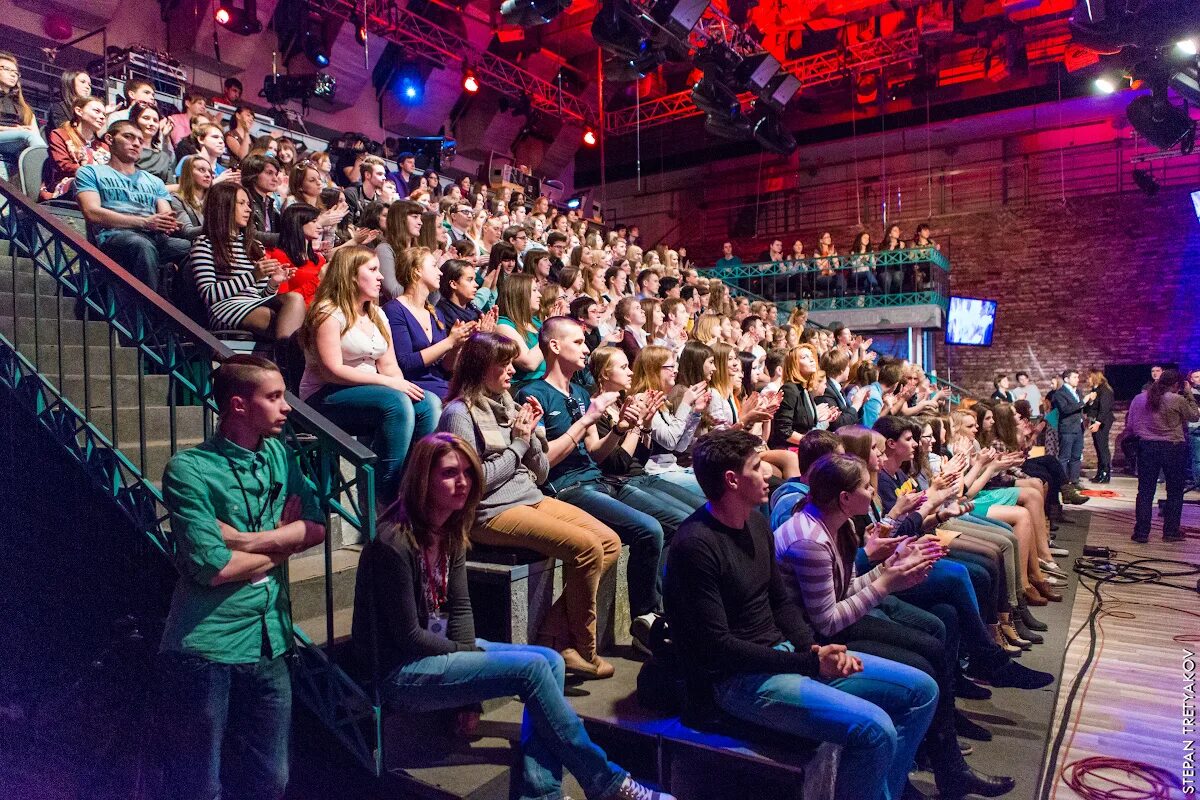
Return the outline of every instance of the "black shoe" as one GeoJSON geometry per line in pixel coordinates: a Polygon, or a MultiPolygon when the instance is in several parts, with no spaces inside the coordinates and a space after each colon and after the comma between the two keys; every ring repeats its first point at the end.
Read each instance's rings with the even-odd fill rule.
{"type": "Polygon", "coordinates": [[[1146,544],[1149,540],[1149,536],[1134,533],[1131,537],[1131,541],[1141,544],[1146,544]]]}
{"type": "Polygon", "coordinates": [[[1016,688],[1029,690],[1040,689],[1053,683],[1055,679],[1051,673],[1043,672],[1029,668],[1010,660],[1004,665],[993,671],[989,679],[992,686],[1000,688],[1016,688]]]}
{"type": "Polygon", "coordinates": [[[1176,543],[1185,541],[1186,537],[1181,533],[1177,533],[1173,534],[1164,534],[1162,541],[1168,543],[1176,543]]]}
{"type": "Polygon", "coordinates": [[[1033,631],[1043,632],[1048,630],[1048,625],[1034,617],[1026,604],[1022,603],[1018,606],[1017,616],[1021,620],[1025,627],[1033,631]]]}
{"type": "Polygon", "coordinates": [[[967,700],[987,700],[992,697],[992,693],[990,689],[971,680],[965,675],[960,673],[956,679],[955,690],[955,697],[967,700]]]}
{"type": "Polygon", "coordinates": [[[959,710],[955,710],[954,720],[956,733],[961,737],[973,740],[986,742],[992,740],[992,734],[987,729],[971,720],[959,710]]]}
{"type": "Polygon", "coordinates": [[[935,776],[941,800],[963,800],[968,795],[980,795],[986,797],[998,797],[1011,792],[1015,785],[1014,779],[1006,776],[994,776],[983,774],[965,765],[962,769],[958,770],[951,774],[940,774],[935,776]]]}
{"type": "Polygon", "coordinates": [[[1014,625],[1019,635],[1023,638],[1036,645],[1044,643],[1044,637],[1034,631],[1025,625],[1019,614],[1013,616],[1014,625]]]}

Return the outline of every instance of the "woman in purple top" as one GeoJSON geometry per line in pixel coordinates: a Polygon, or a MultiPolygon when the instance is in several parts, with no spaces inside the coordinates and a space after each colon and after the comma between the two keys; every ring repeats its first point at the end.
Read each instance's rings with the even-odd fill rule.
{"type": "Polygon", "coordinates": [[[447,394],[450,374],[461,344],[478,327],[476,322],[457,322],[449,328],[439,319],[427,297],[438,289],[441,272],[431,251],[423,246],[403,249],[396,257],[396,277],[404,289],[403,294],[382,306],[389,323],[398,362],[407,379],[418,385],[428,394],[444,400],[447,394]]]}

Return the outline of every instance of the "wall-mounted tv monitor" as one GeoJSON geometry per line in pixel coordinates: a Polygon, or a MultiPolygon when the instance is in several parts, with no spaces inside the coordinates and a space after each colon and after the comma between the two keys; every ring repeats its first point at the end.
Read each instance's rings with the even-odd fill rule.
{"type": "Polygon", "coordinates": [[[1192,192],[1190,195],[1197,218],[1200,222],[1200,190],[1192,192]]]}
{"type": "Polygon", "coordinates": [[[946,344],[970,346],[991,346],[997,307],[997,301],[984,299],[952,296],[949,301],[945,339],[946,344]]]}

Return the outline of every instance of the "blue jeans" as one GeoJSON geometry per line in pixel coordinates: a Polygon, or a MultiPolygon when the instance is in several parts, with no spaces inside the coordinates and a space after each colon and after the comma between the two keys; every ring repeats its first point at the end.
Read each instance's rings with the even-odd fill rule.
{"type": "Polygon", "coordinates": [[[863,653],[855,653],[863,662],[864,671],[844,678],[828,679],[807,677],[797,674],[739,674],[714,685],[714,700],[724,712],[750,723],[795,736],[839,744],[842,748],[834,798],[838,800],[898,800],[902,796],[915,753],[932,719],[938,701],[938,684],[917,669],[863,653]]]}
{"type": "Polygon", "coordinates": [[[476,640],[484,652],[459,652],[422,658],[399,667],[385,680],[382,690],[387,700],[399,707],[413,712],[427,712],[465,706],[489,699],[517,694],[526,705],[521,732],[523,770],[520,799],[560,798],[563,766],[576,777],[588,798],[603,798],[615,792],[628,773],[607,760],[605,753],[591,741],[580,719],[564,699],[564,664],[560,655],[551,649],[526,645],[505,644],[476,640]]]}
{"type": "Polygon", "coordinates": [[[5,130],[0,130],[0,155],[10,158],[0,158],[0,178],[10,179],[16,182],[16,175],[9,175],[6,162],[11,158],[15,161],[24,150],[30,147],[44,146],[45,142],[39,133],[30,130],[26,128],[13,128],[5,130]]]}
{"type": "Polygon", "coordinates": [[[255,663],[231,665],[214,662],[195,655],[172,652],[160,654],[162,742],[167,795],[174,800],[213,800],[222,796],[241,796],[272,800],[283,796],[288,780],[288,752],[292,699],[291,683],[285,656],[263,658],[255,663]],[[241,765],[237,771],[224,770],[228,783],[230,775],[238,775],[239,792],[222,791],[223,748],[228,735],[229,752],[241,765]]]}
{"type": "Polygon", "coordinates": [[[912,588],[896,593],[896,597],[921,609],[931,609],[938,604],[952,605],[956,613],[961,639],[973,653],[986,653],[994,658],[997,646],[992,640],[982,618],[976,591],[973,582],[973,568],[982,570],[985,577],[987,571],[975,564],[969,565],[947,558],[936,562],[926,580],[912,588]]]}
{"type": "Polygon", "coordinates": [[[348,385],[327,384],[307,399],[309,404],[351,435],[372,436],[371,448],[378,457],[377,495],[384,504],[396,497],[404,463],[413,442],[435,431],[440,411],[440,399],[427,391],[421,401],[415,402],[397,389],[380,385],[348,385]]]}
{"type": "Polygon", "coordinates": [[[189,254],[191,243],[184,239],[169,236],[165,233],[141,231],[129,229],[118,229],[106,231],[99,248],[119,265],[130,272],[155,292],[159,292],[164,265],[183,263],[189,254]]]}
{"type": "Polygon", "coordinates": [[[568,486],[556,495],[557,499],[582,509],[614,529],[623,542],[630,547],[627,579],[631,616],[637,616],[662,610],[661,587],[662,555],[664,544],[684,520],[703,504],[703,499],[657,476],[641,475],[622,481],[602,480],[568,486]]]}
{"type": "Polygon", "coordinates": [[[1082,430],[1076,431],[1064,431],[1059,429],[1059,453],[1058,457],[1069,482],[1076,483],[1080,480],[1082,458],[1084,443],[1084,436],[1082,430]]]}
{"type": "Polygon", "coordinates": [[[1143,538],[1149,537],[1157,481],[1160,473],[1164,475],[1167,495],[1163,510],[1163,536],[1179,536],[1184,491],[1189,452],[1187,444],[1142,439],[1139,444],[1138,459],[1138,487],[1135,508],[1135,520],[1134,537],[1143,538]]]}
{"type": "Polygon", "coordinates": [[[1193,485],[1200,484],[1200,430],[1189,430],[1188,440],[1190,445],[1190,478],[1193,485]]]}

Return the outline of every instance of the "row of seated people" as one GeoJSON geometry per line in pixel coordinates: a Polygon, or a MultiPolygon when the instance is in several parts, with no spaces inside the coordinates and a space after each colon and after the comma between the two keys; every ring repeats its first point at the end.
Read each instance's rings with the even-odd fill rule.
{"type": "MultiPolygon", "coordinates": [[[[754,266],[776,274],[736,279],[737,284],[756,294],[780,298],[829,298],[849,295],[886,294],[929,290],[933,284],[928,266],[918,262],[927,258],[923,251],[942,249],[931,237],[932,229],[928,223],[920,223],[909,240],[905,240],[900,224],[889,224],[880,243],[873,246],[871,232],[859,230],[847,252],[839,253],[830,231],[823,232],[812,255],[806,254],[803,242],[798,239],[793,242],[791,253],[785,253],[783,239],[774,239],[754,266]],[[877,254],[907,251],[907,257],[898,262],[892,258],[881,264],[877,254]]],[[[744,267],[742,259],[735,254],[732,241],[722,245],[722,256],[715,261],[716,268],[730,269],[744,267]]]]}
{"type": "MultiPolygon", "coordinates": [[[[806,433],[796,448],[802,475],[781,485],[763,454],[765,443],[746,425],[715,426],[693,441],[687,484],[701,487],[657,550],[630,542],[650,563],[630,568],[630,582],[644,579],[687,685],[685,713],[692,720],[734,719],[776,735],[834,742],[842,748],[835,798],[920,798],[908,777],[916,766],[932,769],[941,797],[999,796],[1013,789],[1013,779],[979,774],[964,761],[965,738],[988,738],[989,732],[955,710],[956,698],[987,698],[991,685],[1037,689],[1053,679],[1014,662],[992,619],[1011,597],[1014,565],[1025,558],[1024,544],[1010,529],[975,515],[995,479],[1015,463],[984,447],[965,420],[948,422],[958,434],[939,444],[927,433],[946,419],[886,415],[870,429],[855,425],[806,433]]],[[[472,731],[481,701],[516,693],[527,703],[519,797],[557,796],[565,766],[593,798],[669,798],[637,782],[593,744],[563,697],[564,677],[603,678],[612,671],[602,657],[583,665],[579,648],[594,640],[596,585],[614,562],[622,530],[606,504],[589,504],[587,494],[621,493],[640,473],[605,471],[596,463],[635,464],[639,444],[654,440],[653,391],[634,393],[628,366],[616,347],[592,363],[598,392],[590,397],[568,379],[588,355],[581,325],[553,317],[541,329],[539,346],[550,363],[546,377],[510,395],[515,348],[496,332],[476,331],[462,342],[441,429],[412,443],[394,499],[381,514],[380,534],[361,553],[352,638],[359,662],[377,665],[387,703],[407,711],[455,710],[458,727],[472,731]],[[560,554],[566,568],[563,594],[547,617],[538,646],[505,645],[476,639],[466,577],[466,553],[472,541],[501,541],[560,554]]],[[[167,766],[172,786],[221,790],[220,743],[226,721],[262,746],[251,748],[257,792],[280,797],[287,782],[287,708],[279,699],[288,674],[273,666],[287,649],[287,600],[279,585],[287,555],[319,542],[321,513],[285,447],[275,437],[288,417],[282,376],[272,362],[236,355],[213,376],[222,421],[214,439],[171,460],[163,477],[182,573],[163,641],[167,766]],[[239,699],[219,721],[198,712],[212,699],[195,691],[197,661],[218,670],[247,659],[257,680],[241,684],[239,699]],[[263,487],[262,510],[211,495],[237,495],[230,469],[263,487]]],[[[383,316],[373,301],[381,283],[374,257],[356,248],[338,252],[317,295],[316,337],[351,355],[360,341],[375,340],[373,361],[358,364],[362,385],[383,387],[396,375],[383,316]],[[351,314],[338,316],[336,300],[353,292],[351,314]]],[[[665,385],[674,371],[669,354],[658,368],[665,385]]]]}

